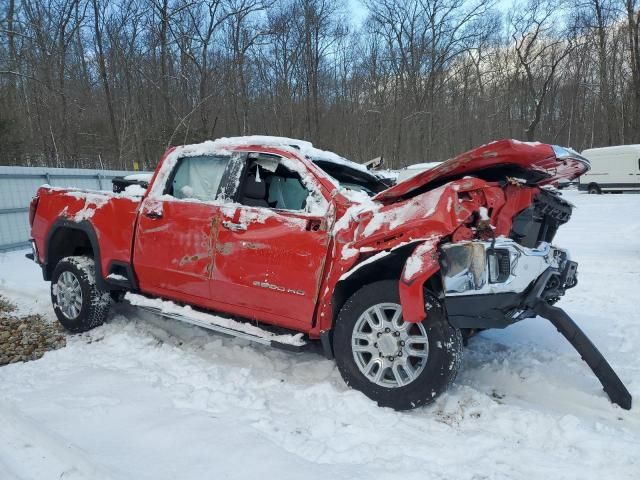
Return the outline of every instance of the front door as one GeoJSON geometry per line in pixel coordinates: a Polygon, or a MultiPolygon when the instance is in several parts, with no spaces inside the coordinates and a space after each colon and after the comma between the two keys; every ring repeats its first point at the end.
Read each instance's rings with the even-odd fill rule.
{"type": "Polygon", "coordinates": [[[141,207],[135,239],[134,252],[134,265],[141,290],[161,296],[191,301],[206,306],[210,298],[210,277],[213,264],[213,244],[220,207],[214,203],[226,168],[230,160],[228,156],[203,155],[183,158],[178,161],[174,170],[169,177],[163,195],[159,198],[145,198],[141,207]]]}
{"type": "Polygon", "coordinates": [[[326,202],[308,181],[304,185],[299,174],[284,167],[276,158],[249,157],[234,203],[221,207],[220,222],[216,239],[211,293],[213,301],[233,304],[236,313],[293,328],[305,329],[311,327],[329,242],[326,213],[321,215],[317,208],[319,199],[326,210],[326,202]]]}

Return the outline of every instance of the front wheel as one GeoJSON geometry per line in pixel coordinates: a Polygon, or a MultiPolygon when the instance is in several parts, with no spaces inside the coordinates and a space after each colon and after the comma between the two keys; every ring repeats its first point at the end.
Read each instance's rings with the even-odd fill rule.
{"type": "Polygon", "coordinates": [[[109,291],[98,288],[95,275],[95,263],[92,258],[84,256],[72,256],[64,258],[57,264],[52,277],[51,288],[51,296],[56,316],[62,325],[69,331],[75,333],[84,332],[102,324],[106,319],[110,308],[111,298],[109,291]]]}
{"type": "Polygon", "coordinates": [[[602,192],[600,188],[597,184],[593,183],[588,186],[588,193],[591,194],[601,194],[602,192]]]}
{"type": "Polygon", "coordinates": [[[364,286],[350,297],[341,310],[334,329],[334,352],[339,371],[348,385],[362,392],[380,405],[400,410],[406,410],[430,403],[450,385],[456,376],[462,357],[462,336],[460,330],[449,325],[442,307],[435,296],[426,294],[427,319],[420,323],[404,322],[400,305],[397,281],[385,280],[364,286]]]}

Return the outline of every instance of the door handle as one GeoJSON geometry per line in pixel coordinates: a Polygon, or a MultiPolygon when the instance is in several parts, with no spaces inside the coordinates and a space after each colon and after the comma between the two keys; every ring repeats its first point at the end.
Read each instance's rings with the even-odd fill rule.
{"type": "Polygon", "coordinates": [[[235,223],[228,221],[223,221],[222,224],[226,229],[236,232],[242,231],[246,231],[247,229],[246,225],[237,223],[235,223]]]}
{"type": "Polygon", "coordinates": [[[143,214],[147,217],[151,219],[159,219],[163,217],[162,213],[154,211],[145,211],[143,214]]]}

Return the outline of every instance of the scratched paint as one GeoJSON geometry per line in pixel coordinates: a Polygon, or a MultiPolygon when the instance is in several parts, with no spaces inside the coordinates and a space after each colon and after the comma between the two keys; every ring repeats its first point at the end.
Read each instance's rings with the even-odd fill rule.
{"type": "Polygon", "coordinates": [[[161,232],[167,230],[168,230],[169,226],[168,224],[164,224],[166,225],[161,225],[161,226],[149,229],[143,231],[143,233],[154,233],[161,232]]]}
{"type": "Polygon", "coordinates": [[[200,253],[192,255],[187,255],[181,258],[179,262],[178,262],[180,266],[188,265],[189,264],[194,263],[202,259],[208,259],[209,257],[209,253],[207,252],[203,252],[205,253],[200,253]]]}
{"type": "Polygon", "coordinates": [[[229,255],[233,252],[234,248],[234,243],[232,242],[224,242],[222,243],[217,243],[215,247],[216,252],[224,256],[228,256],[229,255]]]}

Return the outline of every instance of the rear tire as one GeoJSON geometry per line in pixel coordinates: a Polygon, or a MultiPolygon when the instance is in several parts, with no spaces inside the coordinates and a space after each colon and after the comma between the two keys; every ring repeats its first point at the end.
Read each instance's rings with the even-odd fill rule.
{"type": "Polygon", "coordinates": [[[107,317],[111,303],[111,296],[109,291],[98,288],[95,275],[95,264],[94,259],[86,256],[69,256],[59,261],[54,270],[51,283],[51,298],[56,316],[65,329],[73,333],[83,332],[103,324],[107,317]]]}
{"type": "Polygon", "coordinates": [[[402,321],[397,280],[383,280],[364,286],[350,297],[340,311],[333,333],[334,343],[334,353],[339,371],[348,386],[360,391],[380,405],[398,410],[408,410],[433,402],[454,380],[461,362],[463,341],[460,330],[451,326],[447,320],[444,310],[435,296],[426,293],[427,320],[417,324],[402,321]]]}

